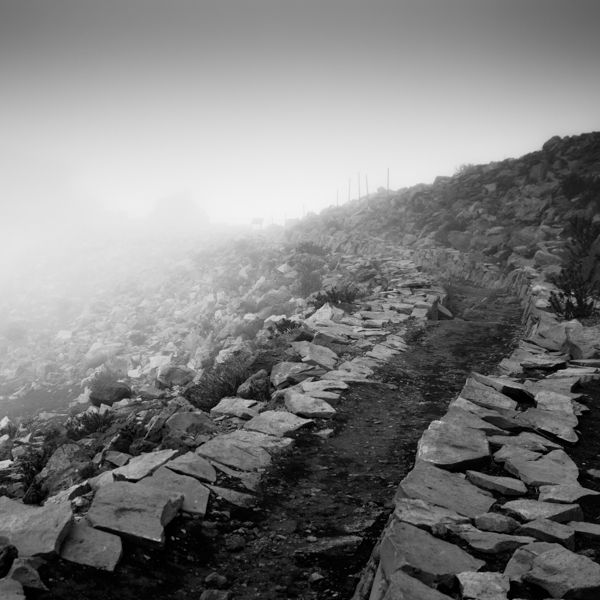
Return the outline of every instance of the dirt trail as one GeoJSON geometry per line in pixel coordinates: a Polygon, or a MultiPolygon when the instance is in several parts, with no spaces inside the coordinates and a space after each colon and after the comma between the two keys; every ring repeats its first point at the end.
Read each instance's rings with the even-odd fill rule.
{"type": "Polygon", "coordinates": [[[391,510],[391,500],[398,484],[413,465],[417,441],[431,421],[442,415],[472,369],[489,374],[503,357],[508,355],[520,332],[520,307],[513,298],[465,286],[451,286],[451,307],[458,318],[452,321],[431,322],[423,329],[410,332],[410,349],[390,362],[377,375],[378,383],[354,385],[343,397],[331,426],[335,432],[327,439],[317,435],[318,429],[297,433],[295,448],[263,477],[264,502],[252,511],[213,504],[205,521],[179,518],[169,526],[167,547],[164,552],[129,547],[116,573],[110,575],[58,560],[40,571],[51,590],[38,596],[42,600],[70,598],[111,600],[199,598],[206,585],[203,579],[214,571],[228,579],[222,585],[232,592],[234,600],[270,600],[290,598],[349,599],[391,510]]]}

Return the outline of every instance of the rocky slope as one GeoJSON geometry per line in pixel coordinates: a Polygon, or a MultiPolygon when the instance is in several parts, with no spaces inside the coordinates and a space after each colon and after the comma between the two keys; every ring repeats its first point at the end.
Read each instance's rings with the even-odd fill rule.
{"type": "MultiPolygon", "coordinates": [[[[446,416],[427,429],[420,443],[417,467],[400,486],[394,516],[356,594],[391,600],[409,588],[416,598],[506,598],[514,568],[503,575],[505,564],[489,563],[486,568],[499,576],[479,577],[481,545],[497,543],[486,533],[502,519],[490,507],[513,486],[533,502],[539,485],[550,486],[535,503],[563,502],[561,481],[577,486],[578,471],[562,448],[577,441],[577,417],[585,407],[573,390],[579,383],[597,378],[600,331],[576,322],[560,323],[550,311],[548,277],[560,270],[572,220],[599,221],[595,178],[600,168],[600,134],[550,139],[540,152],[490,165],[466,168],[459,175],[397,192],[385,191],[308,217],[289,231],[225,241],[135,239],[116,250],[104,240],[92,249],[109,273],[95,272],[69,306],[56,306],[53,279],[48,280],[49,295],[36,295],[34,283],[49,274],[48,268],[15,284],[3,300],[4,314],[1,373],[3,412],[0,442],[2,569],[4,593],[22,598],[20,584],[31,590],[46,588],[35,572],[43,560],[63,559],[113,572],[128,545],[164,547],[166,526],[181,513],[194,520],[235,507],[251,509],[259,503],[262,477],[274,463],[284,460],[295,430],[308,427],[326,439],[346,390],[373,380],[374,370],[408,349],[406,332],[417,323],[452,318],[440,280],[451,277],[509,291],[523,299],[529,339],[499,366],[504,380],[473,376],[446,416]],[[406,577],[430,572],[429,558],[406,556],[405,546],[436,547],[459,539],[460,560],[441,576],[406,577]],[[469,514],[443,503],[457,484],[482,501],[469,514]],[[523,447],[520,435],[538,442],[533,453],[490,458],[490,447],[523,447]],[[477,491],[444,474],[463,469],[477,491]],[[550,473],[542,483],[528,477],[532,471],[550,473]],[[498,477],[498,463],[519,479],[498,477]],[[438,489],[435,499],[413,489],[438,489]],[[413,511],[435,515],[420,522],[413,511]],[[415,543],[423,528],[434,534],[415,543]],[[557,371],[540,381],[543,370],[557,371]],[[59,392],[49,406],[51,391],[59,392]]],[[[591,528],[575,501],[571,513],[532,527],[528,513],[515,509],[523,535],[502,537],[501,552],[551,537],[563,550],[555,557],[544,550],[525,581],[554,593],[591,598],[599,588],[593,551],[580,545],[591,528]],[[566,588],[547,582],[554,561],[565,565],[566,588]],[[552,522],[568,519],[571,532],[555,533],[552,522]],[[590,573],[583,582],[568,579],[577,569],[590,573]]],[[[206,583],[202,598],[227,598],[232,594],[216,576],[206,583]]],[[[363,539],[353,534],[340,541],[308,539],[309,544],[332,544],[347,553],[363,539]]],[[[243,546],[252,535],[243,527],[226,542],[243,546]]]]}

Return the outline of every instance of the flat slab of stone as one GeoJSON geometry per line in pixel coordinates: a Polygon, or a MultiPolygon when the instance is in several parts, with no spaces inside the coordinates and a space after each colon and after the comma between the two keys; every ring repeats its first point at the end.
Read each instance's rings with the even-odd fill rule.
{"type": "Polygon", "coordinates": [[[282,411],[265,411],[244,424],[245,429],[275,436],[283,436],[313,422],[312,420],[299,417],[291,413],[282,411]]]}
{"type": "Polygon", "coordinates": [[[432,588],[415,578],[408,575],[402,571],[397,571],[391,578],[386,592],[382,600],[451,600],[450,597],[432,588]]]}
{"type": "Polygon", "coordinates": [[[472,548],[478,551],[488,554],[496,554],[513,550],[525,545],[535,542],[535,538],[523,535],[513,535],[495,532],[483,531],[469,524],[452,526],[452,531],[467,543],[472,548]]]}
{"type": "Polygon", "coordinates": [[[571,550],[574,550],[575,540],[575,530],[570,526],[545,519],[537,519],[521,526],[519,530],[520,534],[531,536],[540,541],[558,543],[571,550]]]}
{"type": "Polygon", "coordinates": [[[461,597],[465,600],[502,600],[507,597],[510,587],[510,580],[504,575],[500,573],[484,572],[485,573],[469,572],[465,572],[457,575],[459,581],[461,592],[461,597]]]}
{"type": "Polygon", "coordinates": [[[497,435],[488,437],[488,441],[492,447],[497,446],[513,446],[537,452],[545,453],[553,449],[562,449],[561,445],[535,433],[531,432],[522,432],[515,436],[497,435]]]}
{"type": "Polygon", "coordinates": [[[579,505],[575,504],[560,504],[523,499],[506,502],[501,508],[510,514],[527,522],[539,519],[546,519],[561,523],[565,523],[574,520],[583,520],[583,514],[579,505]]]}
{"type": "Polygon", "coordinates": [[[324,400],[312,397],[308,395],[302,394],[292,391],[286,391],[284,398],[284,402],[287,410],[296,415],[307,418],[330,418],[337,412],[334,408],[324,400]]]}
{"type": "Polygon", "coordinates": [[[535,395],[522,384],[506,378],[489,377],[475,372],[471,372],[470,376],[477,381],[492,388],[506,396],[518,402],[532,402],[535,395]]]}
{"type": "Polygon", "coordinates": [[[520,363],[523,369],[530,369],[553,370],[566,367],[568,360],[568,355],[554,356],[547,354],[532,354],[525,358],[521,359],[520,363]]]}
{"type": "Polygon", "coordinates": [[[516,476],[528,485],[539,487],[545,485],[558,484],[563,483],[576,484],[579,475],[579,471],[577,467],[570,457],[562,450],[554,450],[549,453],[533,460],[530,460],[516,456],[508,457],[504,462],[504,467],[507,471],[516,476]]]}
{"type": "Polygon", "coordinates": [[[320,345],[305,341],[299,342],[292,342],[291,347],[302,357],[302,361],[305,363],[323,368],[329,370],[333,370],[339,359],[338,355],[331,349],[320,345]]]}
{"type": "Polygon", "coordinates": [[[459,524],[466,524],[470,523],[470,518],[459,514],[453,511],[432,504],[421,499],[405,498],[398,498],[395,502],[395,508],[394,515],[399,521],[404,522],[427,531],[435,535],[436,534],[445,532],[448,526],[459,524]]]}
{"type": "Polygon", "coordinates": [[[183,495],[183,504],[180,506],[182,511],[189,514],[204,517],[206,513],[210,493],[209,489],[202,484],[197,479],[176,473],[163,465],[150,476],[139,481],[138,484],[166,491],[179,493],[183,495]]]}
{"type": "Polygon", "coordinates": [[[573,428],[577,425],[578,421],[575,416],[564,413],[560,413],[533,408],[519,414],[518,419],[520,423],[535,430],[548,433],[560,439],[570,443],[574,443],[578,441],[578,437],[573,428]]]}
{"type": "Polygon", "coordinates": [[[493,476],[469,470],[466,473],[468,479],[474,484],[485,489],[498,492],[504,495],[515,496],[523,495],[527,493],[527,487],[521,480],[507,477],[501,477],[493,476]]]}
{"type": "Polygon", "coordinates": [[[366,355],[372,358],[379,360],[385,361],[400,353],[398,351],[385,346],[380,344],[376,344],[371,351],[366,352],[366,355]]]}
{"type": "Polygon", "coordinates": [[[124,480],[134,482],[138,481],[150,475],[160,467],[178,455],[180,451],[168,449],[162,451],[143,454],[133,458],[124,466],[113,470],[113,475],[116,481],[120,481],[124,480]]]}
{"type": "Polygon", "coordinates": [[[176,516],[183,502],[183,494],[165,491],[134,483],[121,481],[100,488],[97,492],[87,515],[88,522],[94,527],[129,539],[138,543],[163,547],[165,540],[164,527],[176,516]]]}
{"type": "Polygon", "coordinates": [[[215,468],[211,465],[209,461],[193,452],[190,451],[167,462],[164,466],[174,472],[194,478],[198,480],[211,483],[216,481],[216,473],[215,468]]]}
{"type": "Polygon", "coordinates": [[[460,396],[450,403],[449,409],[459,408],[466,411],[470,412],[485,421],[501,429],[505,430],[507,434],[514,430],[520,430],[524,427],[515,420],[519,412],[507,409],[492,409],[481,406],[460,396]]]}
{"type": "Polygon", "coordinates": [[[390,579],[397,571],[402,571],[432,587],[440,583],[451,583],[455,575],[467,571],[476,571],[486,564],[482,561],[474,558],[457,546],[437,538],[425,531],[406,523],[394,523],[386,529],[382,539],[380,550],[380,562],[385,578],[390,579]]]}
{"type": "Polygon", "coordinates": [[[547,551],[533,559],[532,569],[523,576],[523,580],[536,585],[547,591],[554,598],[582,598],[591,600],[600,597],[600,565],[589,558],[572,552],[564,548],[547,551]]]}
{"type": "Polygon", "coordinates": [[[473,413],[458,407],[459,406],[451,406],[444,416],[441,419],[441,421],[464,427],[481,431],[488,436],[508,436],[509,432],[498,427],[480,418],[480,417],[473,413]]]}
{"type": "Polygon", "coordinates": [[[253,507],[257,501],[257,497],[252,495],[240,492],[219,486],[208,484],[208,488],[217,496],[236,506],[247,508],[253,507]]]}
{"type": "Polygon", "coordinates": [[[419,459],[445,469],[453,471],[484,466],[490,462],[490,456],[489,447],[485,433],[443,421],[433,421],[424,432],[418,444],[417,455],[419,459]]]}
{"type": "Polygon", "coordinates": [[[257,408],[260,404],[254,400],[249,400],[237,397],[226,397],[221,399],[219,403],[209,411],[212,418],[223,416],[236,417],[244,419],[251,419],[259,414],[257,408]]]}
{"type": "Polygon", "coordinates": [[[9,543],[16,547],[21,557],[31,556],[32,557],[51,558],[57,555],[63,541],[67,535],[72,523],[73,517],[70,503],[47,504],[41,507],[26,505],[3,496],[0,499],[0,537],[8,538],[9,543]]]}
{"type": "Polygon", "coordinates": [[[60,549],[60,557],[71,562],[109,571],[113,571],[120,560],[123,552],[121,539],[119,536],[90,527],[83,521],[76,521],[72,526],[60,549]]]}
{"type": "Polygon", "coordinates": [[[342,391],[347,389],[350,387],[345,382],[329,380],[319,380],[315,381],[305,381],[299,384],[302,392],[310,395],[311,392],[320,391],[332,391],[330,390],[342,391]]]}
{"type": "Polygon", "coordinates": [[[561,545],[555,543],[541,542],[537,542],[521,547],[514,552],[511,558],[505,567],[504,574],[508,577],[510,581],[519,582],[522,580],[522,576],[532,568],[533,562],[536,556],[553,549],[562,549],[561,545]]]}
{"type": "Polygon", "coordinates": [[[580,521],[573,521],[568,523],[569,527],[573,528],[575,532],[576,536],[587,538],[594,540],[600,540],[600,524],[591,523],[580,521]]]}
{"type": "Polygon", "coordinates": [[[577,484],[559,484],[557,485],[544,485],[539,488],[539,493],[538,500],[547,502],[566,503],[578,503],[587,501],[594,502],[600,495],[600,493],[593,490],[582,487],[577,484]]]}
{"type": "Polygon", "coordinates": [[[509,516],[498,513],[487,513],[474,519],[474,523],[477,528],[483,531],[487,531],[499,533],[505,533],[509,534],[515,531],[520,526],[519,522],[509,516]]]}
{"type": "Polygon", "coordinates": [[[535,403],[537,408],[548,411],[553,411],[574,415],[572,399],[568,396],[549,390],[543,390],[535,393],[535,403]]]}
{"type": "Polygon", "coordinates": [[[421,461],[401,482],[395,496],[395,500],[399,498],[418,498],[468,517],[474,518],[489,511],[495,500],[490,493],[480,489],[458,475],[443,470],[421,461]]]}
{"type": "Polygon", "coordinates": [[[495,409],[499,408],[513,410],[518,406],[516,402],[493,388],[483,384],[473,378],[468,378],[466,383],[460,393],[460,397],[470,401],[478,405],[486,408],[495,409]]]}
{"type": "Polygon", "coordinates": [[[278,389],[286,387],[292,384],[301,381],[306,378],[311,376],[311,371],[313,371],[313,366],[304,363],[292,362],[282,362],[274,366],[271,372],[270,379],[272,384],[278,389]]]}
{"type": "Polygon", "coordinates": [[[200,456],[221,464],[244,471],[254,471],[265,468],[271,464],[271,454],[282,451],[293,446],[293,440],[286,438],[280,438],[253,431],[240,429],[228,434],[221,435],[198,447],[195,452],[200,456]]]}
{"type": "Polygon", "coordinates": [[[504,445],[498,451],[493,454],[494,461],[498,463],[503,463],[509,459],[514,460],[535,461],[543,456],[540,452],[536,452],[516,446],[504,445]]]}

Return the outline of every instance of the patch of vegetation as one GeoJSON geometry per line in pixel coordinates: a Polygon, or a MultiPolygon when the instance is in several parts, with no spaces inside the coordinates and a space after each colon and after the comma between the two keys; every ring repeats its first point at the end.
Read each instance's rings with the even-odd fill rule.
{"type": "Polygon", "coordinates": [[[560,274],[550,280],[559,290],[551,292],[550,303],[555,313],[567,319],[591,317],[596,311],[596,303],[600,298],[600,280],[596,276],[596,269],[600,262],[600,252],[592,256],[592,246],[600,234],[600,225],[596,223],[591,223],[582,217],[572,221],[572,236],[567,245],[568,256],[560,274]]]}
{"type": "Polygon", "coordinates": [[[114,420],[113,414],[108,411],[102,414],[98,412],[87,412],[87,411],[69,419],[65,425],[67,430],[66,434],[69,439],[76,441],[89,436],[94,433],[103,433],[108,430],[114,420]]]}
{"type": "Polygon", "coordinates": [[[339,287],[334,287],[328,290],[320,292],[309,299],[308,302],[316,308],[318,309],[327,303],[335,305],[346,304],[351,304],[363,294],[356,286],[350,284],[339,287]]]}
{"type": "Polygon", "coordinates": [[[222,398],[229,396],[235,396],[238,387],[252,375],[251,369],[244,363],[237,358],[233,358],[223,363],[218,363],[204,370],[199,381],[185,390],[183,396],[191,402],[195,407],[208,412],[212,408],[217,405],[222,398]]]}
{"type": "Polygon", "coordinates": [[[129,336],[131,343],[137,346],[143,344],[147,339],[147,335],[143,333],[140,331],[133,331],[129,336]]]}
{"type": "MultiPolygon", "coordinates": [[[[48,461],[57,448],[63,444],[65,439],[58,429],[51,429],[45,434],[43,444],[38,447],[31,446],[27,447],[26,452],[17,458],[16,463],[17,470],[22,477],[22,483],[27,490],[34,482],[37,475],[46,465],[48,461]]],[[[32,490],[32,494],[37,500],[39,490],[36,489],[32,490]]]]}
{"type": "Polygon", "coordinates": [[[301,326],[299,322],[290,320],[291,319],[284,318],[274,323],[276,333],[280,334],[284,334],[294,330],[300,328],[301,326]]]}
{"type": "Polygon", "coordinates": [[[99,397],[101,398],[114,392],[120,385],[120,381],[124,376],[121,372],[105,369],[95,373],[90,383],[90,391],[91,389],[90,397],[99,397]]]}
{"type": "Polygon", "coordinates": [[[304,298],[308,297],[309,295],[322,289],[323,282],[322,277],[319,271],[322,265],[323,261],[310,256],[307,256],[294,265],[299,275],[298,282],[299,294],[304,298]]]}
{"type": "Polygon", "coordinates": [[[471,163],[464,163],[456,167],[455,171],[454,176],[458,176],[465,175],[472,172],[476,170],[476,165],[475,165],[471,163]]]}
{"type": "Polygon", "coordinates": [[[588,176],[583,176],[576,173],[569,173],[561,182],[562,193],[570,200],[578,196],[585,202],[593,201],[600,202],[600,177],[590,175],[588,176]]]}
{"type": "Polygon", "coordinates": [[[296,247],[296,252],[301,253],[307,254],[315,256],[327,256],[329,253],[327,249],[311,241],[306,241],[299,243],[296,247]]]}

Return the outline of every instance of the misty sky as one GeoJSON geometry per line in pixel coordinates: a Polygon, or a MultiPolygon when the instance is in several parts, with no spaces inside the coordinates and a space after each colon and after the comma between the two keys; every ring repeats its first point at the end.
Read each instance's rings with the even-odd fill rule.
{"type": "Polygon", "coordinates": [[[460,163],[485,163],[536,151],[551,135],[574,135],[600,129],[600,2],[596,0],[388,0],[213,0],[0,0],[0,175],[0,204],[7,210],[12,202],[57,202],[68,195],[87,203],[96,201],[139,215],[162,197],[189,190],[215,221],[302,216],[302,209],[317,211],[348,196],[348,179],[352,177],[352,198],[356,197],[356,174],[368,175],[370,191],[385,184],[389,166],[391,189],[433,180],[436,175],[451,175],[460,163]]]}

